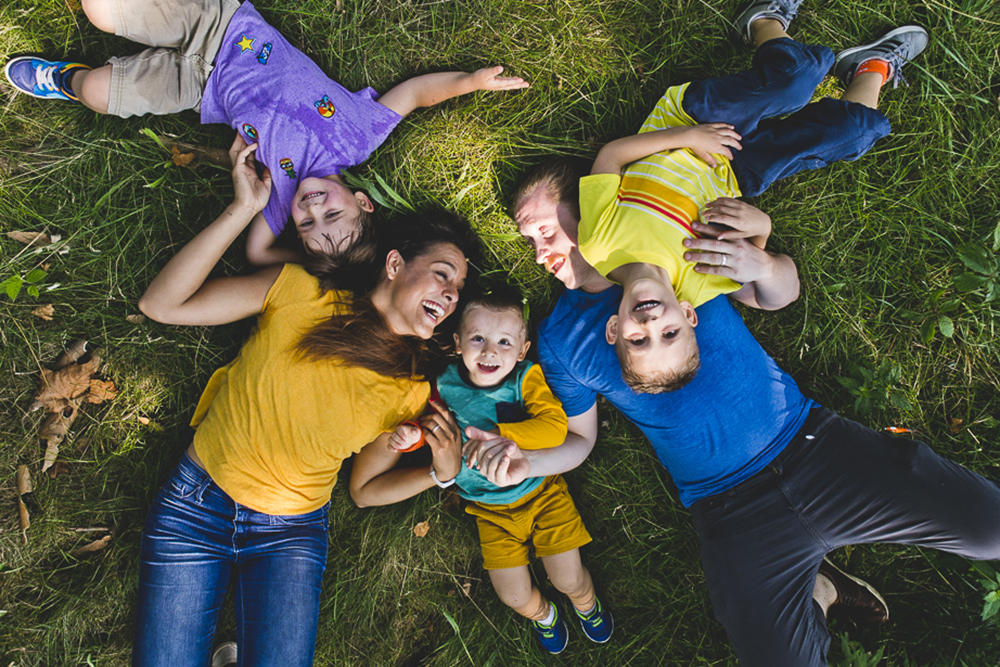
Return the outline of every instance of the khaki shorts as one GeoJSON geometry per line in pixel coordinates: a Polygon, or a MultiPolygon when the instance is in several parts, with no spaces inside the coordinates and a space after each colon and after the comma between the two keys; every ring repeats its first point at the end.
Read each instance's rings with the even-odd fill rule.
{"type": "Polygon", "coordinates": [[[203,91],[229,22],[239,7],[239,0],[109,0],[116,34],[136,42],[153,47],[133,56],[109,59],[112,69],[109,114],[124,117],[146,114],[169,114],[188,109],[199,110],[203,91]]]}
{"type": "Polygon", "coordinates": [[[557,475],[547,479],[536,489],[513,505],[488,505],[472,502],[465,509],[477,518],[485,569],[502,569],[527,565],[529,561],[529,544],[533,542],[537,557],[542,558],[567,552],[589,543],[592,539],[586,529],[569,493],[567,485],[561,476],[557,475]]]}

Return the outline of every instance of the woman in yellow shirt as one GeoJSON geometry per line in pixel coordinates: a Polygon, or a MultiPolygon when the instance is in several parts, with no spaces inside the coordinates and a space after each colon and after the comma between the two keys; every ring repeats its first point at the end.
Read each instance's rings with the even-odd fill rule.
{"type": "MultiPolygon", "coordinates": [[[[269,267],[251,276],[208,278],[223,253],[268,201],[271,174],[256,177],[252,147],[238,138],[231,149],[236,200],[162,269],[140,301],[140,309],[153,319],[171,324],[214,325],[257,316],[257,326],[235,360],[212,375],[191,423],[197,427],[193,443],[159,493],[144,525],[133,657],[134,666],[208,664],[221,604],[231,577],[235,580],[238,641],[244,665],[312,665],[322,577],[326,565],[329,499],[342,461],[369,444],[376,448],[399,422],[418,417],[429,396],[429,385],[420,379],[427,342],[437,325],[454,311],[466,277],[466,258],[478,248],[478,239],[466,222],[442,212],[379,235],[378,243],[357,240],[351,254],[368,254],[369,263],[356,266],[349,282],[362,287],[341,292],[295,265],[269,267]]],[[[454,478],[461,462],[458,426],[443,409],[423,419],[434,460],[430,470],[369,467],[351,482],[392,501],[412,496],[440,481],[454,478]]]]}

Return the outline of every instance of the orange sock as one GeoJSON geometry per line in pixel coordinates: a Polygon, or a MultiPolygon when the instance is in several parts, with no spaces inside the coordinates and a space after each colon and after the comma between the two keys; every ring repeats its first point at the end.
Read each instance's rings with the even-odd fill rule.
{"type": "Polygon", "coordinates": [[[888,61],[876,58],[862,62],[856,70],[855,75],[866,73],[878,73],[882,75],[882,85],[891,77],[891,66],[888,61]]]}

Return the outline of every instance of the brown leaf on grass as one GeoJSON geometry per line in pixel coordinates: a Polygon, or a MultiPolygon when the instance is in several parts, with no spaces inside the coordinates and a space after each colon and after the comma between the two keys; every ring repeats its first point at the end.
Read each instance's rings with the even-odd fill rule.
{"type": "Polygon", "coordinates": [[[30,525],[30,519],[27,507],[23,498],[32,492],[32,485],[30,477],[30,473],[26,465],[20,465],[16,471],[16,481],[18,492],[19,526],[22,533],[22,540],[25,545],[28,541],[26,531],[30,525]]]}
{"type": "Polygon", "coordinates": [[[132,314],[127,316],[126,315],[126,320],[131,323],[136,325],[145,323],[147,319],[144,315],[140,314],[132,314]]]}
{"type": "Polygon", "coordinates": [[[87,341],[83,339],[76,339],[70,343],[64,351],[60,355],[53,364],[53,370],[59,370],[71,363],[75,362],[83,356],[86,352],[87,341]]]}
{"type": "Polygon", "coordinates": [[[429,531],[429,521],[424,521],[419,523],[415,526],[413,531],[416,537],[421,538],[425,537],[429,531]]]}
{"type": "Polygon", "coordinates": [[[12,231],[7,233],[7,236],[12,239],[28,246],[44,246],[51,244],[51,238],[46,233],[40,232],[12,231]]]}
{"type": "Polygon", "coordinates": [[[99,404],[107,400],[111,400],[117,396],[118,391],[113,382],[109,380],[91,379],[87,399],[91,404],[99,404]]]}
{"type": "Polygon", "coordinates": [[[193,152],[181,152],[178,147],[178,143],[171,146],[171,158],[175,166],[190,167],[196,156],[193,152]]]}
{"type": "Polygon", "coordinates": [[[187,159],[188,153],[193,157],[187,161],[198,160],[192,164],[182,165],[183,166],[197,167],[200,162],[205,161],[228,169],[232,167],[231,161],[227,150],[218,148],[209,148],[175,141],[172,137],[162,136],[158,137],[164,146],[169,146],[174,164],[178,164],[174,156],[181,156],[187,159]]]}
{"type": "Polygon", "coordinates": [[[471,582],[465,582],[461,587],[462,592],[466,597],[471,599],[471,582]]]}
{"type": "Polygon", "coordinates": [[[140,423],[140,424],[144,425],[148,425],[152,422],[149,418],[141,416],[136,417],[140,423]]]}
{"type": "Polygon", "coordinates": [[[71,363],[57,370],[41,369],[40,393],[36,396],[34,406],[47,408],[50,412],[59,412],[66,406],[68,401],[78,398],[87,392],[91,385],[91,378],[95,373],[101,362],[100,356],[93,354],[87,361],[71,363]]]}
{"type": "Polygon", "coordinates": [[[66,5],[70,12],[75,13],[82,11],[82,6],[80,0],[66,0],[66,5]]]}
{"type": "Polygon", "coordinates": [[[50,479],[54,479],[63,474],[67,473],[69,470],[69,465],[62,461],[56,461],[53,466],[48,469],[47,473],[50,479]]]}
{"type": "Polygon", "coordinates": [[[958,434],[962,429],[964,424],[964,420],[957,418],[951,418],[949,426],[949,430],[954,434],[958,434]]]}
{"type": "Polygon", "coordinates": [[[46,304],[33,309],[31,314],[46,321],[53,321],[54,307],[52,304],[46,304]]]}
{"type": "Polygon", "coordinates": [[[112,538],[110,534],[101,538],[79,548],[71,552],[71,556],[78,557],[100,551],[106,548],[109,544],[112,538]]]}

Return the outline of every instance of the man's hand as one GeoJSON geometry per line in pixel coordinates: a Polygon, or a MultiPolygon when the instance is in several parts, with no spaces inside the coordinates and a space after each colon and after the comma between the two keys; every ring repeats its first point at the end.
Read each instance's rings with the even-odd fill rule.
{"type": "Polygon", "coordinates": [[[466,429],[466,435],[469,439],[462,450],[467,466],[477,468],[494,484],[501,487],[511,486],[519,483],[530,477],[530,463],[514,442],[483,430],[471,426],[466,429]]]}
{"type": "Polygon", "coordinates": [[[483,68],[467,75],[472,78],[473,86],[473,90],[488,90],[492,91],[503,90],[511,90],[527,88],[530,84],[519,77],[503,77],[499,76],[504,70],[504,66],[496,66],[488,68],[483,68]]]}
{"type": "Polygon", "coordinates": [[[271,193],[272,179],[269,170],[265,167],[262,179],[257,176],[255,165],[254,152],[258,149],[258,144],[247,145],[241,135],[237,134],[236,138],[229,151],[230,157],[233,164],[232,176],[236,195],[235,204],[245,207],[255,214],[261,211],[267,203],[271,193]]]}
{"type": "Polygon", "coordinates": [[[733,159],[733,154],[730,148],[741,150],[741,145],[739,141],[742,137],[735,131],[734,126],[724,123],[710,123],[696,125],[687,129],[684,135],[684,145],[714,169],[718,165],[712,154],[720,154],[729,159],[733,159]]]}
{"type": "Polygon", "coordinates": [[[696,221],[692,221],[692,228],[703,236],[720,240],[731,240],[745,238],[762,250],[765,246],[772,229],[772,222],[770,217],[759,209],[738,199],[723,197],[707,204],[702,211],[702,218],[711,224],[706,224],[696,221]]]}

